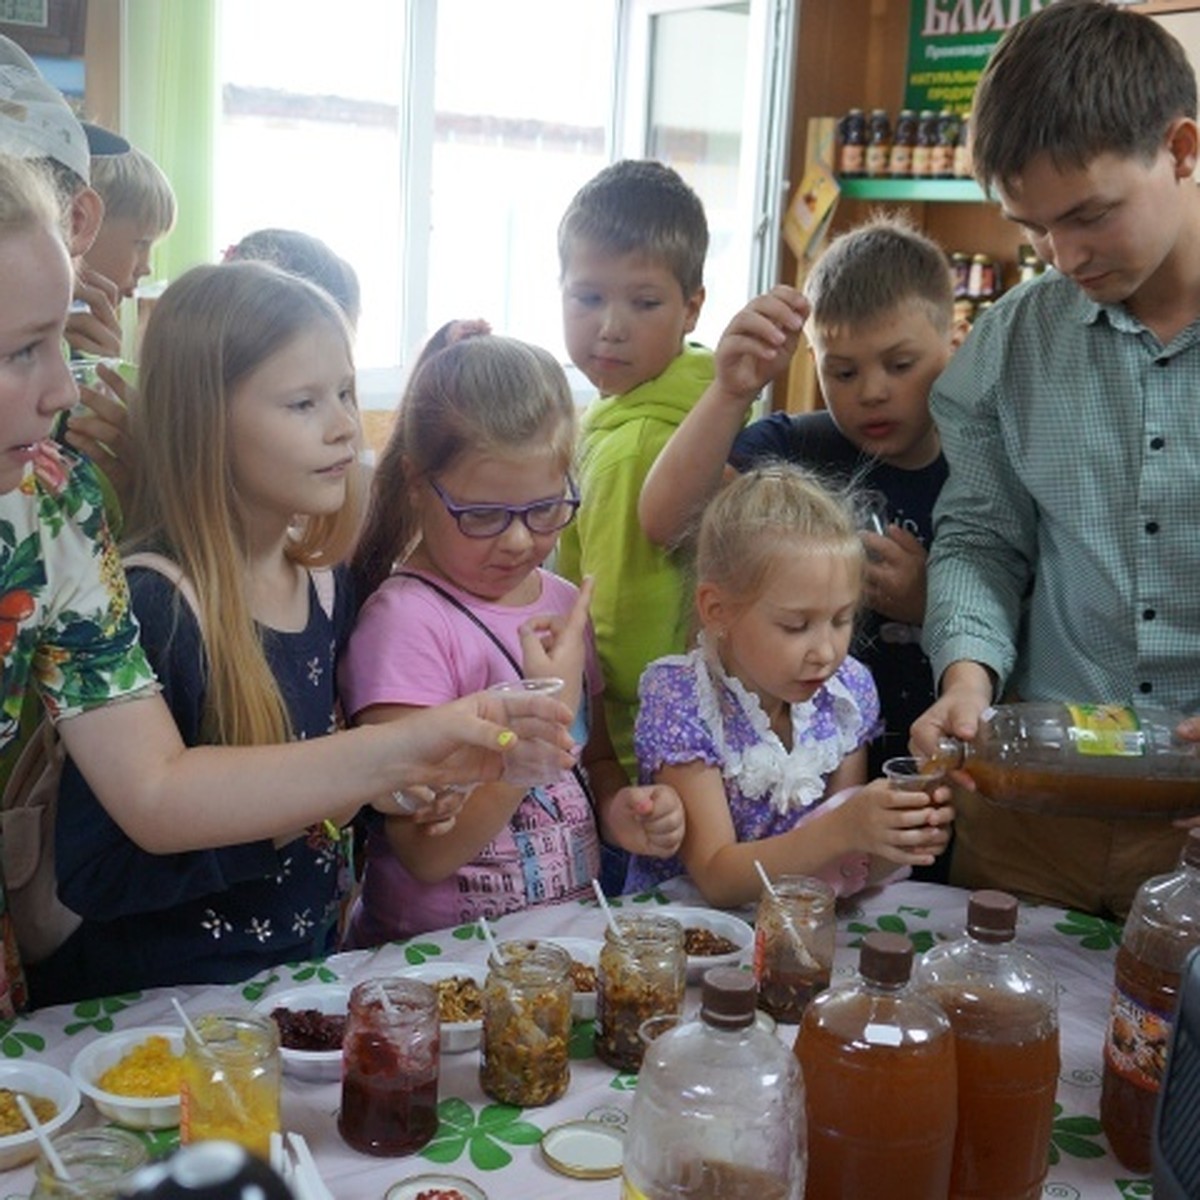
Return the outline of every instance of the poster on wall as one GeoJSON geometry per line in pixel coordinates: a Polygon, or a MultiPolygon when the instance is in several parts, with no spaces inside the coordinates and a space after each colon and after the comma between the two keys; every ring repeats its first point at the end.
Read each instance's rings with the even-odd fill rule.
{"type": "Polygon", "coordinates": [[[969,112],[975,86],[991,53],[1006,30],[1021,19],[1048,6],[1054,0],[912,0],[910,7],[910,30],[904,106],[917,111],[946,109],[959,113],[969,112]]]}

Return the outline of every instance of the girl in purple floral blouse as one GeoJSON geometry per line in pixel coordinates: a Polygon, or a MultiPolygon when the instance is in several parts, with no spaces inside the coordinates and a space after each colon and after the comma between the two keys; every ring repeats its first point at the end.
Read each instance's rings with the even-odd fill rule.
{"type": "Polygon", "coordinates": [[[686,833],[677,859],[634,859],[626,887],[634,891],[686,871],[710,904],[728,907],[754,902],[762,891],[755,860],[772,876],[821,873],[843,895],[909,866],[930,863],[946,846],[953,814],[947,787],[931,797],[866,780],[866,745],[880,729],[878,697],[868,669],[847,654],[862,588],[863,551],[850,507],[796,467],[778,465],[742,474],[711,502],[702,521],[698,544],[696,604],[701,630],[695,650],[653,662],[642,675],[635,743],[643,781],[669,783],[681,794],[686,813],[686,833]]]}

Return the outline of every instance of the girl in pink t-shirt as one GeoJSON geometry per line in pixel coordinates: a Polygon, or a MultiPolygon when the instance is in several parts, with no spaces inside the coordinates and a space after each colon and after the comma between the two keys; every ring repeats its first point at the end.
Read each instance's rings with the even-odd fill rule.
{"type": "Polygon", "coordinates": [[[549,786],[526,789],[498,782],[475,787],[448,832],[430,839],[406,816],[377,817],[369,831],[363,887],[346,935],[349,946],[364,946],[584,894],[600,870],[600,837],[637,854],[672,855],[683,838],[682,808],[676,791],[667,786],[631,787],[614,754],[597,698],[602,688],[587,617],[590,582],[580,590],[541,567],[580,502],[568,472],[574,438],[574,406],[563,370],[547,352],[511,339],[480,335],[456,343],[420,364],[401,406],[394,431],[375,473],[369,517],[354,563],[360,594],[367,596],[340,670],[341,694],[348,718],[360,724],[405,720],[416,711],[519,676],[563,678],[563,700],[579,712],[580,765],[549,786]]]}

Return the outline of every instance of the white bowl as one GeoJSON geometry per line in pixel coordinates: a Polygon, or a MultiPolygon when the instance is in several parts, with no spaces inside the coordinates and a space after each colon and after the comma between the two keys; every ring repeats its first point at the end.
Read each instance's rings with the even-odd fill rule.
{"type": "MultiPolygon", "coordinates": [[[[347,1012],[351,987],[349,983],[333,982],[307,984],[270,992],[256,1003],[255,1010],[269,1016],[278,1007],[295,1012],[315,1010],[323,1014],[343,1014],[347,1012]]],[[[312,1082],[326,1082],[340,1079],[342,1072],[342,1049],[340,1045],[334,1049],[319,1051],[297,1049],[281,1046],[281,1056],[284,1072],[296,1078],[312,1082]]]]}
{"type": "MultiPolygon", "coordinates": [[[[0,1087],[52,1101],[57,1109],[56,1115],[41,1124],[44,1130],[52,1135],[63,1127],[77,1112],[81,1102],[79,1089],[64,1072],[38,1062],[11,1060],[0,1062],[0,1087]]],[[[6,1171],[36,1158],[40,1152],[35,1133],[27,1131],[0,1137],[0,1171],[6,1171]]]]}
{"type": "Polygon", "coordinates": [[[155,1034],[165,1037],[176,1055],[182,1055],[184,1039],[183,1030],[174,1026],[156,1026],[131,1028],[100,1037],[85,1045],[76,1055],[71,1065],[71,1076],[81,1092],[91,1099],[100,1113],[116,1123],[131,1129],[152,1130],[171,1128],[180,1124],[180,1098],[178,1094],[164,1097],[142,1098],[118,1095],[102,1090],[96,1082],[103,1073],[116,1064],[137,1046],[155,1034]]]}
{"type": "MultiPolygon", "coordinates": [[[[440,981],[456,976],[469,977],[482,989],[487,977],[487,968],[484,964],[437,960],[401,969],[394,972],[396,976],[416,979],[434,986],[440,981]]],[[[456,1053],[475,1049],[481,1042],[482,1020],[462,1022],[442,1022],[440,1028],[442,1053],[456,1053]]]]}
{"type": "MultiPolygon", "coordinates": [[[[539,939],[556,945],[566,950],[572,959],[592,968],[597,968],[599,955],[603,945],[602,941],[584,938],[551,936],[539,939]]],[[[596,994],[594,990],[588,993],[575,991],[573,996],[572,1015],[575,1020],[585,1020],[594,1018],[596,1007],[596,994]]]]}
{"type": "Polygon", "coordinates": [[[696,983],[701,981],[705,970],[715,966],[737,966],[752,952],[754,937],[753,929],[747,922],[732,914],[717,909],[669,905],[646,910],[652,915],[669,917],[679,921],[685,930],[697,928],[708,930],[735,943],[737,949],[726,954],[706,956],[689,955],[687,959],[688,982],[696,983]]]}

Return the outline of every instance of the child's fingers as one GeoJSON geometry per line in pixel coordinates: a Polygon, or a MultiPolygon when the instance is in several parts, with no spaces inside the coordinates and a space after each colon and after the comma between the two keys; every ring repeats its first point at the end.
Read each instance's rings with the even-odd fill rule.
{"type": "Polygon", "coordinates": [[[595,581],[594,576],[589,575],[584,577],[574,604],[563,627],[563,634],[582,635],[589,619],[590,604],[595,588],[595,581]]]}

